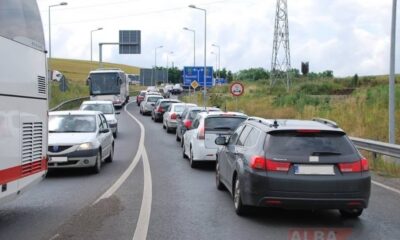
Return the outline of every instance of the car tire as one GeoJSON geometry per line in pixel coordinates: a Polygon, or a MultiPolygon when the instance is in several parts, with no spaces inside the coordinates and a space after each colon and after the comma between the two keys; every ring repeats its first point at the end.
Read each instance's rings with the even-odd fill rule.
{"type": "Polygon", "coordinates": [[[248,211],[248,207],[244,205],[243,205],[241,196],[240,185],[239,177],[237,176],[235,179],[233,189],[233,194],[234,208],[237,215],[242,216],[246,215],[246,214],[248,211]]]}
{"type": "Polygon", "coordinates": [[[99,150],[96,157],[96,162],[92,169],[92,171],[95,175],[96,174],[100,173],[101,169],[101,154],[100,150],[99,150]]]}
{"type": "Polygon", "coordinates": [[[176,141],[178,142],[182,141],[181,140],[178,135],[178,131],[176,129],[176,141]]]}
{"type": "Polygon", "coordinates": [[[340,209],[339,211],[342,217],[347,218],[357,218],[362,214],[363,210],[364,209],[340,209]]]}
{"type": "Polygon", "coordinates": [[[113,144],[110,151],[110,154],[105,161],[106,163],[110,163],[113,162],[114,147],[114,144],[113,144]]]}
{"type": "Polygon", "coordinates": [[[113,135],[114,139],[117,138],[118,134],[118,130],[117,128],[114,134],[113,132],[113,135]]]}
{"type": "Polygon", "coordinates": [[[185,146],[183,146],[182,157],[185,159],[189,158],[188,157],[185,152],[186,148],[185,150],[185,146]]]}
{"type": "Polygon", "coordinates": [[[184,139],[182,135],[181,140],[181,147],[185,146],[184,145],[184,139]]]}
{"type": "Polygon", "coordinates": [[[190,149],[190,154],[189,152],[190,157],[189,155],[190,165],[191,168],[196,168],[197,167],[197,163],[193,160],[193,152],[191,147],[190,149]]]}
{"type": "Polygon", "coordinates": [[[171,130],[168,126],[168,124],[166,124],[166,132],[169,133],[171,132],[171,130]]]}
{"type": "Polygon", "coordinates": [[[222,190],[226,189],[225,188],[223,184],[220,180],[220,173],[219,164],[217,160],[216,165],[216,177],[215,175],[216,185],[217,189],[222,191],[222,190]]]}

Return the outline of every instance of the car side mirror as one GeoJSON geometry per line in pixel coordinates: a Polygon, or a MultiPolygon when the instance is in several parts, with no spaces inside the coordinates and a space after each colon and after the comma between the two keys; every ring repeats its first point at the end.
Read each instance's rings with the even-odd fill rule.
{"type": "Polygon", "coordinates": [[[109,130],[111,129],[108,128],[100,130],[100,133],[107,133],[111,131],[109,130]]]}
{"type": "Polygon", "coordinates": [[[215,139],[215,144],[218,145],[227,145],[228,142],[227,141],[226,137],[222,136],[220,136],[215,139]]]}
{"type": "Polygon", "coordinates": [[[87,78],[86,83],[87,87],[88,85],[89,87],[90,83],[91,78],[87,78]]]}
{"type": "Polygon", "coordinates": [[[181,115],[177,114],[177,119],[181,120],[181,115]]]}

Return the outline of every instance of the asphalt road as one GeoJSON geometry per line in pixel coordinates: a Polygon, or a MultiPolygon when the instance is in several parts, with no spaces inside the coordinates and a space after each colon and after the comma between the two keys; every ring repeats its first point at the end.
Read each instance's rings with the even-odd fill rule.
{"type": "Polygon", "coordinates": [[[149,116],[140,116],[136,104],[131,104],[126,108],[144,126],[144,149],[139,148],[140,125],[123,111],[120,116],[120,132],[116,142],[115,161],[110,164],[106,164],[99,175],[93,175],[85,171],[61,171],[53,172],[41,183],[15,201],[0,207],[0,239],[134,239],[146,238],[151,239],[314,239],[309,236],[318,231],[327,239],[330,233],[342,234],[349,235],[348,239],[400,239],[400,194],[373,184],[369,207],[358,220],[342,219],[337,211],[292,211],[277,209],[255,209],[248,217],[239,217],[234,212],[232,199],[227,191],[217,191],[214,182],[214,165],[206,164],[197,169],[191,169],[187,160],[182,158],[182,151],[175,139],[175,135],[166,133],[161,124],[152,122],[149,116]],[[120,176],[129,167],[137,152],[141,153],[140,161],[119,189],[110,197],[93,204],[120,176]],[[309,238],[303,237],[306,231],[309,238]]]}

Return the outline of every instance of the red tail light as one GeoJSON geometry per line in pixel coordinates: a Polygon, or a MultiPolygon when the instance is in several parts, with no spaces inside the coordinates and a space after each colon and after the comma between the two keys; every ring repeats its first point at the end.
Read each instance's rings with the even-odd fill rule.
{"type": "Polygon", "coordinates": [[[363,158],[358,161],[350,163],[338,163],[340,171],[344,173],[354,173],[367,171],[369,170],[369,166],[368,161],[366,158],[363,158]]]}
{"type": "Polygon", "coordinates": [[[266,159],[264,157],[260,156],[253,156],[250,161],[250,167],[254,169],[256,169],[265,170],[266,168],[266,159]]]}
{"type": "Polygon", "coordinates": [[[189,120],[185,120],[184,122],[184,126],[188,129],[191,127],[192,123],[193,122],[189,120]]]}
{"type": "Polygon", "coordinates": [[[266,163],[266,167],[268,171],[275,171],[288,172],[291,164],[289,162],[285,162],[275,161],[267,159],[266,163]]]}
{"type": "Polygon", "coordinates": [[[157,110],[157,112],[161,113],[162,111],[163,113],[163,108],[159,106],[157,110]]]}
{"type": "Polygon", "coordinates": [[[176,120],[177,116],[176,113],[172,113],[171,115],[171,119],[176,120]]]}
{"type": "Polygon", "coordinates": [[[204,127],[199,127],[198,136],[196,137],[200,140],[204,140],[205,138],[205,131],[204,127]]]}
{"type": "Polygon", "coordinates": [[[250,163],[250,167],[254,169],[257,169],[271,171],[275,171],[288,172],[291,164],[288,162],[282,162],[263,158],[265,157],[259,156],[253,156],[251,159],[250,163]]]}

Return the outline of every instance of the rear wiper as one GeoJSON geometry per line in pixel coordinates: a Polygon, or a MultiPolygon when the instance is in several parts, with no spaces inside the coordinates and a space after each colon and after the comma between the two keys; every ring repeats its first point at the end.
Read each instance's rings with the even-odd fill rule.
{"type": "Polygon", "coordinates": [[[210,130],[214,129],[215,130],[231,130],[231,128],[229,127],[214,127],[216,128],[211,128],[210,130]]]}
{"type": "Polygon", "coordinates": [[[341,153],[337,152],[324,151],[321,151],[317,152],[313,152],[312,151],[311,156],[322,156],[337,155],[341,155],[341,153]]]}

